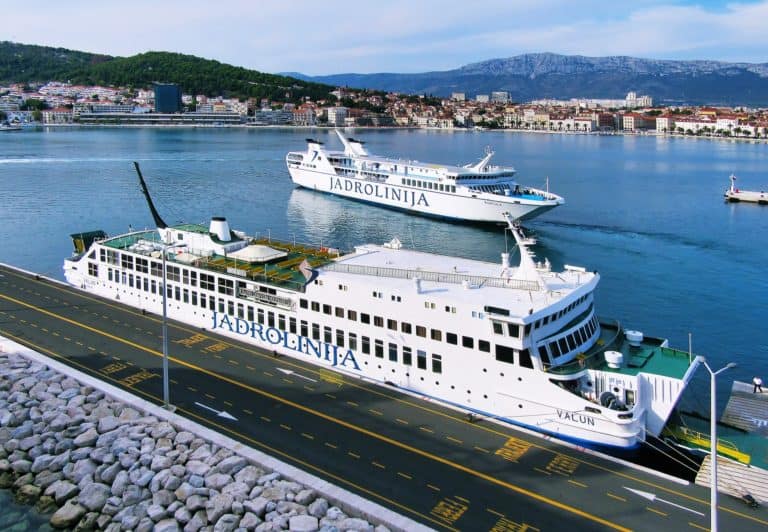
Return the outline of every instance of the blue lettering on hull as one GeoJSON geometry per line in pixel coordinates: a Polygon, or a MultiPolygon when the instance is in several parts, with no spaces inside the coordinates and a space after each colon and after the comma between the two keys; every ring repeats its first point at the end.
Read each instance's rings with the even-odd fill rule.
{"type": "Polygon", "coordinates": [[[247,336],[267,346],[281,346],[287,349],[324,361],[332,367],[340,366],[346,369],[360,370],[353,351],[348,349],[345,351],[337,346],[278,329],[274,327],[265,327],[261,324],[244,320],[240,318],[231,318],[214,310],[212,316],[212,330],[221,329],[238,335],[247,336]]]}
{"type": "Polygon", "coordinates": [[[385,184],[377,184],[367,183],[336,177],[330,177],[330,192],[338,191],[343,192],[353,193],[373,199],[386,200],[402,203],[407,207],[413,207],[420,206],[429,207],[428,201],[424,192],[419,191],[395,188],[385,184]]]}

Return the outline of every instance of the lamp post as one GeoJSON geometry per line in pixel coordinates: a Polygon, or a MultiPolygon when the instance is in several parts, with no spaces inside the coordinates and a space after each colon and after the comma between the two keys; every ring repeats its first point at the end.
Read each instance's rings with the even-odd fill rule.
{"type": "Polygon", "coordinates": [[[710,518],[710,532],[717,532],[717,501],[718,497],[717,468],[717,438],[716,431],[717,427],[716,414],[716,376],[726,370],[735,367],[736,363],[730,362],[724,367],[716,371],[712,370],[704,359],[703,364],[710,375],[710,393],[711,397],[710,406],[710,414],[711,418],[710,427],[711,464],[710,483],[710,488],[711,492],[710,497],[710,518]]]}
{"type": "Polygon", "coordinates": [[[162,337],[163,359],[163,392],[164,408],[167,410],[172,410],[169,399],[168,352],[167,317],[167,277],[166,258],[167,250],[176,247],[183,245],[182,243],[173,243],[165,244],[164,242],[162,250],[162,300],[163,304],[162,313],[162,337]]]}

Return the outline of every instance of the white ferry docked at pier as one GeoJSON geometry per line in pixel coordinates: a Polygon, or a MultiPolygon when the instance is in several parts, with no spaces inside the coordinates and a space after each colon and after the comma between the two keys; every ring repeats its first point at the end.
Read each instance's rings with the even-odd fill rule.
{"type": "Polygon", "coordinates": [[[494,154],[490,149],[479,163],[462,166],[435,164],[372,155],[367,152],[362,141],[345,137],[340,131],[335,130],[344,147],[343,151],[328,150],[319,140],[307,139],[307,150],[303,152],[289,152],[285,158],[292,182],[303,187],[424,215],[476,222],[505,223],[505,212],[517,220],[530,219],[564,203],[563,198],[548,191],[519,185],[514,179],[515,169],[489,164],[494,154]]]}
{"type": "Polygon", "coordinates": [[[495,263],[407,250],[396,239],[384,245],[365,244],[349,252],[256,238],[231,230],[223,217],[213,218],[209,225],[166,225],[157,213],[140,174],[141,185],[158,228],[108,237],[102,231],[74,234],[76,254],[64,260],[64,275],[72,286],[158,315],[163,309],[163,254],[166,260],[168,314],[173,319],[348,375],[392,386],[452,405],[471,414],[522,426],[587,445],[630,449],[660,432],[701,359],[668,347],[666,341],[646,337],[640,332],[621,329],[619,324],[598,320],[594,306],[599,274],[570,265],[553,272],[548,262],[536,263],[510,216],[506,216],[521,259],[514,267],[507,252],[495,263]]]}

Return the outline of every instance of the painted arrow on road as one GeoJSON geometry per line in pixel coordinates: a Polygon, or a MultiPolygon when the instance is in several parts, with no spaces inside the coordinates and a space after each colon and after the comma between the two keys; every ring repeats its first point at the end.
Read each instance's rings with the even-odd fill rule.
{"type": "Polygon", "coordinates": [[[277,368],[277,370],[287,375],[292,375],[306,380],[312,382],[316,383],[318,381],[317,380],[307,377],[296,372],[292,370],[281,368],[277,368]]]}
{"type": "Polygon", "coordinates": [[[655,501],[669,505],[689,512],[700,516],[704,516],[705,514],[684,506],[659,498],[655,494],[634,489],[624,486],[625,489],[650,501],[655,501]]]}
{"type": "Polygon", "coordinates": [[[215,413],[217,416],[234,421],[238,421],[238,419],[233,416],[225,411],[221,411],[198,402],[195,402],[196,405],[200,407],[208,410],[215,413]]]}

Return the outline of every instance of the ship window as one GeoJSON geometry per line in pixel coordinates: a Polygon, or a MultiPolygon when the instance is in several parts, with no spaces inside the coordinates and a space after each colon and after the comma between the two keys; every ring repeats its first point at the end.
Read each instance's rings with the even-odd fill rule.
{"type": "MultiPolygon", "coordinates": [[[[201,289],[213,291],[215,289],[214,282],[214,276],[202,273],[200,275],[200,285],[201,289]]],[[[152,263],[153,271],[155,263],[152,263]]],[[[154,270],[153,273],[154,275],[154,270]]]]}
{"type": "Polygon", "coordinates": [[[278,327],[281,331],[285,331],[286,330],[286,326],[285,317],[283,314],[279,314],[278,317],[278,327]]]}
{"type": "Polygon", "coordinates": [[[133,269],[133,257],[129,255],[123,253],[121,262],[121,266],[126,269],[133,269]]]}
{"type": "MultiPolygon", "coordinates": [[[[234,295],[234,281],[230,279],[220,278],[218,280],[218,292],[221,294],[230,295],[234,295]]],[[[169,279],[170,277],[170,266],[169,268],[169,279]]],[[[176,274],[178,277],[178,268],[176,274]]],[[[177,277],[176,281],[180,280],[177,277]]]]}
{"type": "MultiPolygon", "coordinates": [[[[296,318],[290,316],[289,321],[289,332],[295,334],[296,334],[297,330],[297,323],[296,318]]],[[[249,311],[251,310],[249,307],[249,311]]]]}
{"type": "Polygon", "coordinates": [[[182,280],[183,284],[189,284],[189,272],[187,269],[183,269],[182,272],[182,280]]]}
{"type": "Polygon", "coordinates": [[[442,373],[442,359],[441,355],[437,354],[432,354],[432,371],[439,374],[442,373]]]}
{"type": "Polygon", "coordinates": [[[427,363],[427,361],[426,352],[422,350],[417,350],[417,365],[418,369],[426,369],[427,363]]]}
{"type": "Polygon", "coordinates": [[[365,324],[370,324],[370,315],[366,313],[361,313],[361,322],[365,324]]]}
{"type": "Polygon", "coordinates": [[[308,337],[308,322],[304,320],[300,320],[300,335],[304,337],[308,337]]]}
{"type": "Polygon", "coordinates": [[[398,353],[397,344],[393,343],[389,343],[388,346],[388,352],[389,360],[392,361],[397,362],[398,358],[398,353]]]}
{"type": "Polygon", "coordinates": [[[232,301],[228,301],[227,303],[228,313],[230,315],[234,315],[235,311],[234,310],[234,304],[232,301]]]}
{"type": "MultiPolygon", "coordinates": [[[[237,306],[237,317],[241,319],[245,318],[244,317],[244,307],[242,303],[238,303],[237,306]]],[[[185,292],[187,291],[185,288],[185,292]]]]}
{"type": "Polygon", "coordinates": [[[509,336],[517,338],[518,336],[519,338],[519,326],[518,324],[508,323],[507,326],[509,336]]]}
{"type": "MultiPolygon", "coordinates": [[[[308,307],[308,300],[302,298],[301,300],[300,298],[300,308],[305,309],[309,308],[308,307]]],[[[201,276],[201,284],[202,282],[202,274],[201,276]]]]}
{"type": "Polygon", "coordinates": [[[92,276],[97,277],[98,275],[98,264],[88,262],[88,274],[92,276]]]}
{"type": "Polygon", "coordinates": [[[183,233],[177,233],[177,239],[178,241],[182,241],[184,238],[184,237],[183,233]]]}
{"type": "Polygon", "coordinates": [[[543,318],[543,325],[547,325],[549,321],[550,317],[549,315],[548,315],[543,318]]]}
{"type": "Polygon", "coordinates": [[[383,350],[383,341],[379,339],[375,339],[374,353],[377,358],[383,358],[384,355],[383,350]]]}
{"type": "Polygon", "coordinates": [[[209,304],[208,308],[212,310],[215,308],[215,299],[213,296],[209,296],[208,301],[209,304]]]}
{"type": "Polygon", "coordinates": [[[547,350],[546,345],[540,345],[538,349],[539,353],[539,355],[544,364],[549,365],[550,361],[549,354],[547,350]]]}
{"type": "Polygon", "coordinates": [[[426,328],[423,326],[417,325],[416,328],[416,335],[420,337],[426,337],[426,328]]]}
{"type": "Polygon", "coordinates": [[[499,335],[503,335],[503,328],[501,323],[493,321],[492,324],[494,333],[499,335]]]}
{"type": "Polygon", "coordinates": [[[466,348],[470,348],[470,349],[474,347],[474,340],[472,337],[462,336],[462,346],[466,348]]]}
{"type": "Polygon", "coordinates": [[[370,354],[370,341],[369,337],[365,336],[361,337],[362,348],[362,352],[365,354],[370,354]]]}
{"type": "Polygon", "coordinates": [[[340,347],[344,347],[344,331],[340,329],[336,329],[336,345],[340,347]]]}
{"type": "Polygon", "coordinates": [[[397,320],[389,319],[387,321],[387,328],[394,331],[397,331],[397,320]]]}
{"type": "Polygon", "coordinates": [[[569,352],[569,350],[566,339],[562,338],[558,340],[558,345],[562,354],[565,354],[569,352]]]}
{"type": "Polygon", "coordinates": [[[323,330],[324,336],[324,342],[329,344],[333,342],[332,334],[332,330],[331,328],[326,326],[323,330]]]}
{"type": "Polygon", "coordinates": [[[347,313],[347,318],[352,321],[356,321],[357,319],[357,312],[353,310],[348,310],[347,313]]]}
{"type": "Polygon", "coordinates": [[[257,319],[258,323],[263,325],[265,321],[264,310],[259,308],[257,311],[257,319]]]}
{"type": "Polygon", "coordinates": [[[480,351],[485,352],[490,352],[490,344],[488,341],[482,340],[478,340],[478,347],[480,351]]]}
{"type": "Polygon", "coordinates": [[[357,350],[357,335],[354,333],[350,332],[348,335],[349,347],[349,349],[353,350],[357,350]]]}
{"type": "Polygon", "coordinates": [[[320,307],[318,302],[313,301],[312,303],[311,301],[311,310],[315,312],[319,312],[320,307]]]}
{"type": "Polygon", "coordinates": [[[113,281],[113,271],[110,267],[108,270],[108,279],[109,281],[113,281]]]}
{"type": "Polygon", "coordinates": [[[274,313],[270,311],[270,312],[267,313],[267,323],[269,327],[274,327],[275,325],[275,317],[274,313]]]}
{"type": "MultiPolygon", "coordinates": [[[[249,305],[247,308],[247,320],[251,322],[255,321],[254,320],[254,309],[253,307],[249,305]]],[[[291,331],[294,332],[296,331],[291,331]]]]}
{"type": "Polygon", "coordinates": [[[410,347],[405,347],[404,345],[402,354],[403,356],[403,364],[409,366],[413,365],[412,364],[412,352],[410,347]]]}
{"type": "Polygon", "coordinates": [[[193,271],[191,271],[190,274],[190,285],[194,287],[198,286],[197,285],[197,272],[193,271]]]}
{"type": "Polygon", "coordinates": [[[166,270],[167,280],[170,281],[180,282],[181,278],[180,273],[180,268],[175,266],[167,265],[166,270]]]}
{"type": "Polygon", "coordinates": [[[324,304],[322,308],[323,308],[323,313],[327,315],[330,315],[331,313],[331,305],[325,304],[324,304]]]}
{"type": "MultiPolygon", "coordinates": [[[[185,288],[183,290],[183,299],[182,299],[184,303],[189,303],[189,289],[185,288]]],[[[238,317],[242,318],[242,312],[240,312],[238,317]]],[[[242,305],[240,305],[240,309],[238,310],[242,311],[242,305]]],[[[137,285],[138,287],[138,282],[139,280],[137,277],[137,285]]]]}
{"type": "Polygon", "coordinates": [[[339,307],[335,307],[335,316],[339,318],[344,318],[345,312],[343,308],[339,307]]]}
{"type": "Polygon", "coordinates": [[[557,342],[553,342],[549,344],[549,347],[554,357],[558,357],[562,354],[559,348],[559,346],[557,342]]]}
{"type": "Polygon", "coordinates": [[[148,264],[148,260],[146,259],[137,257],[135,261],[135,268],[138,272],[147,273],[148,273],[149,269],[148,264]]]}
{"type": "Polygon", "coordinates": [[[384,321],[382,317],[378,316],[374,316],[374,325],[377,327],[383,327],[384,325],[384,321]]]}
{"type": "Polygon", "coordinates": [[[456,333],[447,332],[446,335],[446,339],[447,343],[454,345],[458,345],[458,337],[456,333]]]}
{"type": "Polygon", "coordinates": [[[401,322],[401,332],[408,334],[412,334],[412,326],[410,323],[406,322],[401,322]]]}
{"type": "Polygon", "coordinates": [[[529,335],[531,328],[531,324],[529,323],[525,325],[524,334],[525,336],[529,335]]]}
{"type": "Polygon", "coordinates": [[[320,340],[320,326],[316,323],[312,323],[312,338],[316,340],[320,340]]]}
{"type": "Polygon", "coordinates": [[[528,349],[524,349],[519,352],[519,364],[523,367],[532,369],[533,365],[530,353],[528,349]]]}
{"type": "Polygon", "coordinates": [[[431,329],[430,333],[431,337],[432,340],[437,341],[442,341],[442,331],[434,329],[431,329]]]}
{"type": "Polygon", "coordinates": [[[496,360],[507,363],[512,364],[514,363],[514,350],[508,347],[500,345],[496,345],[496,360]]]}

